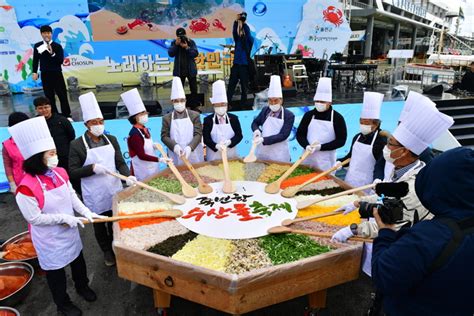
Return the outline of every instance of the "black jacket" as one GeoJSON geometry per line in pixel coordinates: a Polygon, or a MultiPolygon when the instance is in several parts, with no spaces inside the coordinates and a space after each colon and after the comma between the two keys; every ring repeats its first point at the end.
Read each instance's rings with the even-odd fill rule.
{"type": "MultiPolygon", "coordinates": [[[[300,145],[304,148],[309,145],[308,139],[307,137],[309,124],[310,124],[313,118],[320,120],[331,121],[331,114],[332,106],[331,109],[324,112],[319,112],[315,109],[312,110],[305,113],[298,127],[296,135],[297,140],[300,145]]],[[[347,138],[347,130],[345,121],[342,115],[335,111],[334,110],[333,123],[336,139],[326,144],[321,144],[321,151],[326,151],[335,150],[344,146],[347,138]]]]}
{"type": "Polygon", "coordinates": [[[52,113],[52,116],[48,119],[46,121],[51,134],[54,140],[58,157],[67,157],[69,154],[69,149],[70,143],[75,137],[75,132],[71,123],[68,119],[61,115],[60,114],[52,113]]]}
{"type": "MultiPolygon", "coordinates": [[[[212,140],[211,133],[214,123],[218,124],[218,120],[217,116],[215,121],[213,120],[214,114],[211,114],[204,118],[203,129],[203,139],[206,146],[216,152],[217,150],[216,146],[217,144],[212,140]]],[[[234,148],[243,138],[241,127],[238,117],[234,114],[228,113],[230,124],[235,134],[231,139],[231,143],[228,148],[234,148]]]]}
{"type": "MultiPolygon", "coordinates": [[[[82,136],[71,142],[70,150],[69,155],[69,175],[71,179],[79,179],[93,175],[94,175],[93,169],[93,165],[88,165],[84,166],[87,156],[87,152],[83,142],[82,136]]],[[[106,135],[115,150],[115,165],[120,174],[127,176],[131,175],[129,169],[122,156],[122,153],[116,137],[110,135],[106,135]]],[[[90,139],[86,136],[86,140],[90,147],[90,139]]]]}
{"type": "Polygon", "coordinates": [[[63,62],[64,56],[64,52],[62,47],[59,43],[52,42],[51,45],[54,54],[50,54],[49,51],[45,51],[40,55],[37,48],[45,42],[41,41],[34,45],[33,60],[33,73],[38,73],[38,64],[41,72],[61,72],[62,70],[61,66],[63,62]]]}
{"type": "Polygon", "coordinates": [[[173,76],[181,76],[181,73],[191,77],[197,77],[197,68],[196,63],[194,59],[198,56],[198,50],[196,45],[194,41],[188,38],[189,42],[188,44],[189,48],[185,49],[179,46],[175,45],[175,40],[173,41],[168,49],[168,54],[170,57],[174,57],[174,63],[173,76]],[[182,65],[186,65],[188,69],[184,69],[184,73],[180,67],[182,65]],[[186,61],[181,59],[186,58],[186,61]]]}

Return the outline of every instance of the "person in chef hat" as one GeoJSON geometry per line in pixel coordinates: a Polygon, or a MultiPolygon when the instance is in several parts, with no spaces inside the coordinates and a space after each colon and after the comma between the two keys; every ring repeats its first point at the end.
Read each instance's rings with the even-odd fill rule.
{"type": "Polygon", "coordinates": [[[336,162],[336,150],[344,146],[347,138],[347,130],[345,121],[342,115],[336,111],[332,109],[332,87],[331,78],[322,77],[319,80],[314,98],[315,109],[305,113],[297,130],[296,137],[298,142],[302,147],[311,152],[311,155],[304,161],[311,166],[323,170],[327,170],[333,167],[336,162]]]}
{"type": "Polygon", "coordinates": [[[129,133],[129,136],[127,140],[128,148],[131,159],[131,172],[139,182],[140,181],[158,172],[159,168],[158,162],[166,163],[167,159],[156,157],[153,140],[150,132],[146,125],[148,121],[148,113],[137,89],[135,88],[121,94],[121,97],[129,113],[129,121],[133,126],[129,133]]]}
{"type": "Polygon", "coordinates": [[[235,114],[227,113],[228,107],[228,102],[226,92],[225,82],[222,80],[218,80],[212,84],[212,96],[210,100],[214,108],[214,114],[209,115],[204,119],[203,128],[203,141],[207,147],[206,154],[206,160],[209,161],[218,160],[222,158],[220,153],[226,146],[228,158],[238,158],[237,147],[243,137],[241,127],[238,117],[235,114]]]}
{"type": "MultiPolygon", "coordinates": [[[[81,107],[84,123],[87,129],[82,136],[72,141],[70,145],[69,164],[69,174],[71,178],[80,181],[83,201],[86,206],[95,213],[108,217],[112,215],[112,200],[114,195],[123,189],[121,180],[108,174],[108,172],[117,172],[128,178],[127,185],[132,185],[136,182],[136,178],[130,175],[129,169],[123,158],[119,144],[115,136],[104,134],[105,127],[103,116],[93,91],[79,96],[79,102],[81,107]]],[[[108,223],[97,223],[93,225],[96,239],[104,255],[105,264],[112,267],[115,263],[115,258],[112,249],[113,234],[112,227],[112,221],[108,223]]]]}
{"type": "MultiPolygon", "coordinates": [[[[383,157],[395,165],[395,169],[388,182],[407,182],[409,186],[409,193],[401,199],[406,209],[403,213],[403,219],[394,226],[397,231],[403,227],[409,227],[420,221],[432,219],[433,215],[421,203],[414,189],[416,177],[425,164],[419,159],[419,155],[440,135],[447,130],[454,122],[452,118],[438,111],[429,98],[421,97],[410,111],[408,117],[400,124],[389,138],[383,150],[383,157]]],[[[360,224],[352,224],[341,229],[333,235],[332,239],[343,243],[349,238],[355,235],[367,238],[375,238],[378,234],[378,227],[375,221],[365,221],[360,224]]],[[[367,244],[363,264],[363,271],[371,276],[371,244],[367,244]]],[[[345,206],[344,214],[348,214],[359,207],[359,200],[345,206]]],[[[370,195],[360,200],[376,204],[378,195],[370,195]]]]}
{"type": "Polygon", "coordinates": [[[268,101],[269,105],[263,108],[258,115],[253,121],[251,127],[253,131],[253,141],[258,144],[256,155],[258,159],[265,160],[271,160],[285,162],[291,161],[288,142],[295,118],[294,114],[283,107],[283,100],[280,75],[273,75],[270,79],[270,84],[268,92],[268,101]]]}
{"type": "Polygon", "coordinates": [[[375,178],[375,169],[376,165],[383,161],[383,149],[387,142],[387,137],[381,135],[381,131],[380,127],[381,123],[380,116],[381,107],[383,102],[384,95],[376,92],[364,92],[362,111],[360,117],[360,132],[353,137],[351,148],[348,154],[339,161],[343,161],[351,157],[351,159],[345,179],[350,186],[357,187],[372,183],[375,178]]]}
{"type": "MultiPolygon", "coordinates": [[[[417,104],[418,100],[425,98],[422,94],[416,92],[410,91],[405,102],[402,110],[398,120],[398,125],[403,121],[409,117],[410,110],[417,104]]],[[[394,169],[394,165],[391,163],[384,160],[383,159],[382,163],[378,164],[376,172],[377,178],[382,179],[389,179],[394,169]],[[383,174],[381,173],[383,169],[383,174]]],[[[427,164],[435,157],[430,147],[427,147],[419,156],[420,160],[427,164]]]]}
{"type": "Polygon", "coordinates": [[[201,143],[202,139],[202,125],[200,119],[200,115],[198,112],[186,109],[186,98],[183,87],[182,82],[179,77],[173,77],[171,96],[171,101],[173,105],[173,111],[165,115],[162,121],[161,140],[168,148],[168,156],[173,159],[174,164],[178,165],[182,164],[181,156],[185,157],[192,163],[198,163],[203,161],[203,148],[201,143]]]}
{"type": "Polygon", "coordinates": [[[47,282],[58,311],[67,315],[80,315],[82,311],[71,302],[66,290],[66,275],[64,267],[70,265],[77,293],[88,302],[94,301],[98,298],[88,284],[87,270],[82,251],[82,244],[78,226],[84,227],[82,219],[74,216],[74,210],[92,223],[95,218],[103,217],[90,211],[78,198],[69,180],[68,174],[63,168],[57,167],[58,161],[55,144],[47,125],[45,118],[41,116],[26,120],[10,127],[9,131],[25,160],[23,166],[25,173],[18,187],[16,195],[16,201],[23,216],[30,225],[30,233],[40,266],[46,273],[47,282]]]}

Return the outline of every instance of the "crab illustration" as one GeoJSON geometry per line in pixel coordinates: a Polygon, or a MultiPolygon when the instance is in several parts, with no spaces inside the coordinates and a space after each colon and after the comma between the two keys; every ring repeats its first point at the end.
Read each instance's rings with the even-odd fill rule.
{"type": "Polygon", "coordinates": [[[217,28],[222,30],[223,31],[227,30],[226,29],[226,28],[219,19],[214,19],[212,25],[217,28]]]}
{"type": "Polygon", "coordinates": [[[206,18],[199,18],[195,20],[190,21],[192,22],[191,23],[189,27],[193,33],[200,32],[208,32],[210,24],[209,23],[206,18]]]}
{"type": "Polygon", "coordinates": [[[339,27],[343,22],[343,14],[342,10],[335,8],[337,7],[332,6],[328,6],[328,8],[327,9],[323,11],[323,17],[324,21],[328,21],[329,23],[333,24],[337,27],[339,27]]]}

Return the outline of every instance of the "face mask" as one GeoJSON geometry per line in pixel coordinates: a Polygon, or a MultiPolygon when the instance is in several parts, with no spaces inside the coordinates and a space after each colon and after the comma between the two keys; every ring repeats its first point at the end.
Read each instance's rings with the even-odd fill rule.
{"type": "Polygon", "coordinates": [[[316,110],[319,112],[323,112],[327,110],[327,105],[322,103],[315,103],[316,110]]]}
{"type": "Polygon", "coordinates": [[[370,125],[360,124],[360,130],[361,134],[366,135],[370,134],[372,131],[372,126],[370,125]]]}
{"type": "Polygon", "coordinates": [[[186,103],[184,102],[177,102],[179,103],[174,103],[173,106],[174,106],[174,110],[178,112],[183,112],[185,109],[186,103]]]}
{"type": "Polygon", "coordinates": [[[281,106],[280,104],[275,104],[277,105],[269,105],[269,107],[272,112],[276,112],[280,110],[281,106]]]}
{"type": "Polygon", "coordinates": [[[216,107],[215,109],[215,113],[218,115],[222,116],[226,114],[227,112],[227,106],[222,106],[220,107],[216,107]]]}
{"type": "Polygon", "coordinates": [[[93,125],[90,127],[90,131],[94,136],[98,137],[102,135],[104,132],[105,128],[106,127],[102,124],[98,125],[93,125]]]}
{"type": "Polygon", "coordinates": [[[51,169],[57,167],[58,163],[58,157],[56,154],[55,156],[49,157],[47,159],[47,167],[51,169]]]}
{"type": "Polygon", "coordinates": [[[148,121],[148,115],[146,114],[141,116],[140,116],[138,120],[138,124],[139,123],[143,125],[145,125],[148,121]]]}
{"type": "Polygon", "coordinates": [[[383,149],[383,156],[386,161],[392,163],[392,164],[398,159],[402,157],[400,156],[397,158],[392,158],[391,155],[394,152],[398,150],[404,148],[402,147],[398,148],[394,150],[393,151],[388,148],[388,146],[385,146],[383,149]]]}

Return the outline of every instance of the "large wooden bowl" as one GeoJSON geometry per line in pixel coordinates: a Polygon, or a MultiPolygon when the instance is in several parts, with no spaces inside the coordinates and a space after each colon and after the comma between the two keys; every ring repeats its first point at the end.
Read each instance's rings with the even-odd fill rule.
{"type": "MultiPolygon", "coordinates": [[[[325,290],[331,287],[357,279],[359,275],[363,244],[350,245],[323,254],[293,262],[256,270],[237,275],[229,274],[200,267],[149,252],[131,248],[121,243],[119,235],[120,227],[115,222],[114,227],[114,249],[117,261],[118,276],[154,289],[155,307],[169,307],[170,295],[175,295],[194,302],[225,312],[233,314],[242,314],[304,295],[310,295],[310,307],[325,307],[325,290]]],[[[117,206],[120,201],[134,194],[138,188],[132,187],[118,193],[114,198],[113,211],[117,216],[117,206]]],[[[169,174],[171,170],[167,169],[146,179],[145,182],[158,177],[169,174]]],[[[347,189],[351,187],[336,177],[332,177],[340,186],[347,189]]],[[[219,165],[220,161],[195,164],[196,168],[210,164],[219,165]]],[[[185,170],[185,166],[181,166],[177,169],[185,170]]],[[[278,163],[269,161],[260,161],[267,163],[278,163]]]]}

